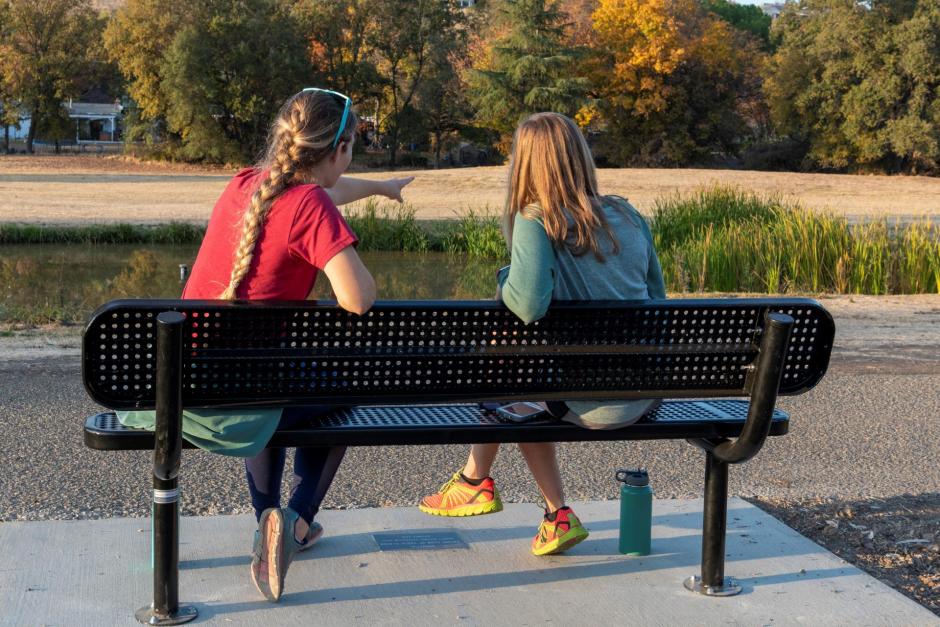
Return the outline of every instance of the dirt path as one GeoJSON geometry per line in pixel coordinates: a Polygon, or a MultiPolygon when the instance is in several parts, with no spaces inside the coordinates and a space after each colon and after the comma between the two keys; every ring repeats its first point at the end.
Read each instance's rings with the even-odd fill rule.
{"type": "MultiPolygon", "coordinates": [[[[184,165],[142,164],[111,157],[13,157],[0,157],[0,221],[49,223],[124,222],[151,223],[177,221],[206,222],[215,201],[232,174],[231,170],[198,168],[184,165]]],[[[940,216],[940,178],[918,177],[839,175],[693,169],[605,169],[598,172],[601,191],[626,196],[643,211],[650,212],[657,198],[718,182],[801,201],[806,207],[831,209],[856,221],[874,217],[909,219],[922,216],[940,216]]],[[[419,219],[451,218],[469,208],[476,210],[497,209],[503,202],[507,171],[504,166],[430,171],[396,171],[395,176],[415,175],[416,181],[406,190],[405,199],[416,208],[419,219]]],[[[369,171],[354,174],[366,178],[384,178],[391,173],[369,171]]]]}

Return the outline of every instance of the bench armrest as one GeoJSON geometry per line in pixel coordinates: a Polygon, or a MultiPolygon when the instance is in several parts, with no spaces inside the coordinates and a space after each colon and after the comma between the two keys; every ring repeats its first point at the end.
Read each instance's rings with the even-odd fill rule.
{"type": "Polygon", "coordinates": [[[767,313],[758,357],[749,378],[750,404],[747,419],[740,436],[734,440],[689,439],[691,443],[709,452],[720,461],[727,463],[739,463],[751,459],[762,447],[769,433],[784,364],[788,348],[790,334],[795,323],[791,316],[780,313],[767,313]]]}

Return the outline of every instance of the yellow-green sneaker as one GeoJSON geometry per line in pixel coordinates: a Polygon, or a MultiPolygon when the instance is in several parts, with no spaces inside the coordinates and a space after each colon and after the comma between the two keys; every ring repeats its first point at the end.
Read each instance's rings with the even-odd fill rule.
{"type": "Polygon", "coordinates": [[[448,482],[443,485],[437,493],[423,498],[419,505],[419,510],[428,514],[442,516],[471,516],[498,512],[502,510],[502,504],[492,478],[487,477],[482,480],[479,485],[474,485],[465,481],[460,472],[456,472],[448,482]]]}
{"type": "Polygon", "coordinates": [[[541,523],[537,534],[532,542],[532,553],[536,555],[548,555],[562,552],[574,546],[587,538],[589,534],[571,508],[565,506],[556,511],[554,515],[554,520],[550,520],[550,513],[546,513],[541,523]]]}

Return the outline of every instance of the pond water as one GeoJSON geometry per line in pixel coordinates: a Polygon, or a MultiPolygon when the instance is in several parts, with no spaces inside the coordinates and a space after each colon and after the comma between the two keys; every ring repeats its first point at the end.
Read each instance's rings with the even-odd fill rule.
{"type": "MultiPolygon", "coordinates": [[[[179,264],[191,267],[199,246],[112,245],[102,246],[76,245],[0,245],[0,322],[84,321],[93,310],[108,300],[119,298],[177,298],[181,291],[179,264]]],[[[363,260],[375,277],[380,300],[414,299],[467,299],[492,298],[498,261],[478,260],[442,253],[413,253],[367,252],[362,254],[363,260]]],[[[331,298],[330,285],[322,273],[318,278],[314,298],[331,298]]]]}

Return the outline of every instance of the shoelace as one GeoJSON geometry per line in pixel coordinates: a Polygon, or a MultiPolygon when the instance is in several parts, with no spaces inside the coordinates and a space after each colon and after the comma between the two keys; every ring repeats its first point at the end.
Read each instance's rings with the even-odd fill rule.
{"type": "Polygon", "coordinates": [[[459,473],[451,477],[451,479],[441,486],[438,492],[442,494],[446,492],[449,488],[457,483],[461,480],[459,473]]]}

